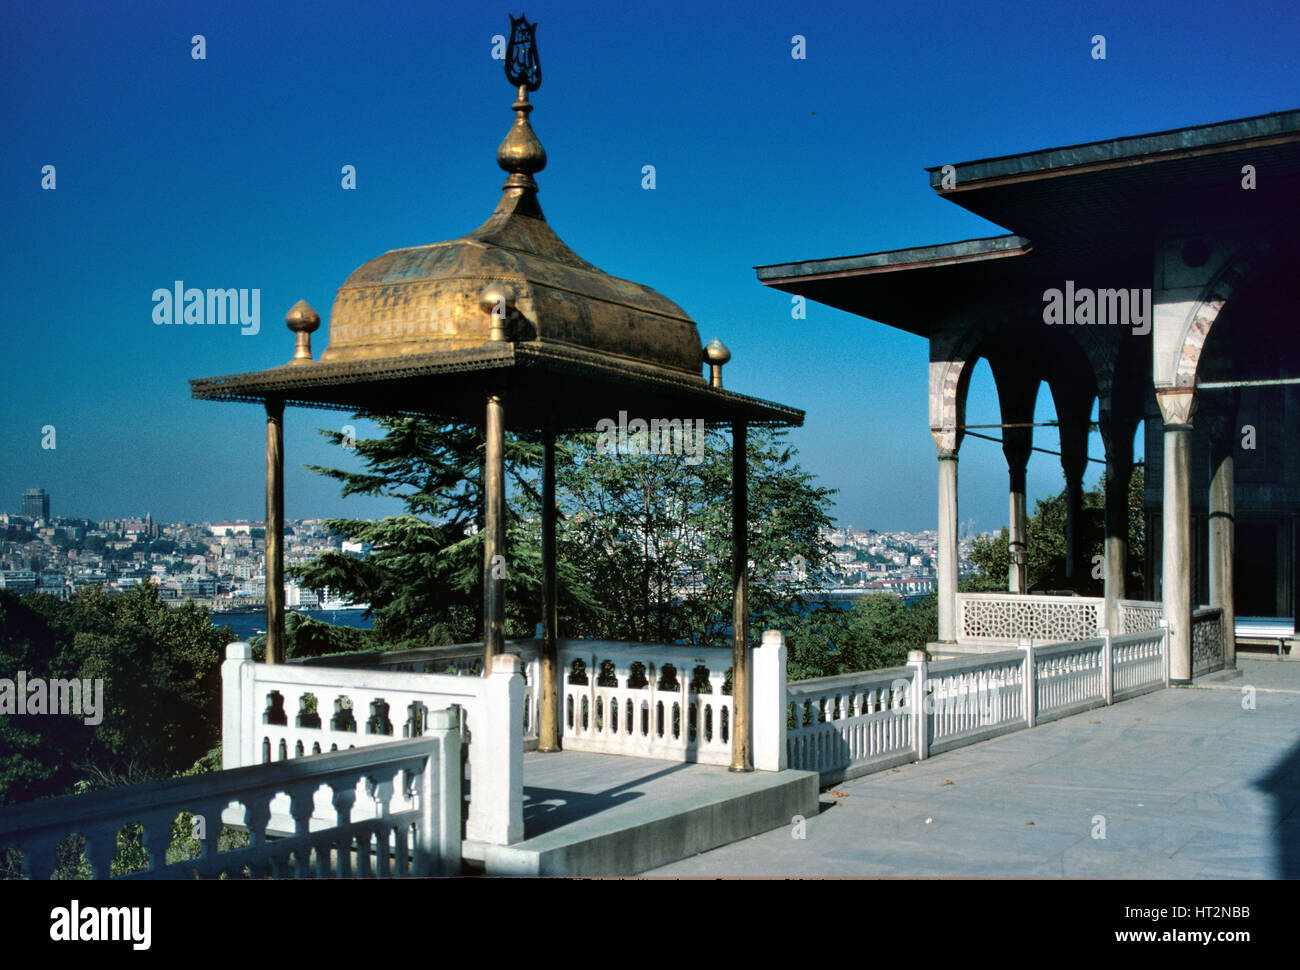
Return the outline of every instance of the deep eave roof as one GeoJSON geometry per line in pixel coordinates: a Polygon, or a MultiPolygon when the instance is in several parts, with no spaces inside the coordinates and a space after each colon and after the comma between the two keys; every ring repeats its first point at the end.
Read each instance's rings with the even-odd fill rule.
{"type": "Polygon", "coordinates": [[[485,395],[490,388],[504,392],[506,426],[515,431],[593,429],[602,418],[618,419],[620,410],[628,412],[629,418],[698,419],[717,424],[742,420],[754,425],[801,426],[804,411],[714,387],[697,378],[576,348],[501,341],[463,350],[348,361],[287,365],[258,372],[191,380],[192,395],[195,399],[252,402],[280,399],[291,405],[343,410],[428,415],[475,424],[483,422],[485,395]]]}
{"type": "Polygon", "coordinates": [[[1150,287],[1153,242],[1166,234],[1244,227],[1251,231],[1296,222],[1300,209],[1300,109],[1217,123],[960,163],[946,173],[942,165],[928,168],[935,193],[1013,232],[1005,235],[861,255],[797,261],[754,267],[762,284],[924,336],[953,308],[982,301],[1013,314],[1040,307],[1043,286],[1091,277],[1106,287],[1150,287]],[[1247,192],[1241,186],[1243,164],[1255,166],[1257,187],[1247,192]],[[945,173],[954,180],[944,189],[945,173]]]}

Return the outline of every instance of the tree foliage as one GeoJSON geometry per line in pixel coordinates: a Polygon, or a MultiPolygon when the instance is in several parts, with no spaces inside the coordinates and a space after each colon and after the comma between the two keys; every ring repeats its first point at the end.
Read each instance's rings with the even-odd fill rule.
{"type": "Polygon", "coordinates": [[[231,639],[228,628],[213,628],[207,611],[189,604],[175,609],[160,601],[153,584],[142,584],[111,598],[98,586],[84,591],[70,603],[40,593],[22,597],[0,590],[0,671],[12,680],[21,669],[29,678],[103,680],[103,722],[89,726],[83,717],[46,714],[16,714],[0,717],[0,803],[67,793],[90,776],[126,775],[130,781],[169,776],[188,768],[220,742],[220,664],[223,647],[231,639]]]}
{"type": "MultiPolygon", "coordinates": [[[[731,448],[728,434],[710,429],[700,454],[602,453],[594,432],[557,438],[557,586],[562,637],[725,646],[730,644],[732,595],[731,448]]],[[[292,571],[309,587],[328,587],[372,604],[377,628],[369,643],[390,648],[471,641],[481,636],[481,440],[473,429],[415,419],[364,414],[384,428],[384,437],[354,442],[365,467],[361,472],[316,468],[343,484],[343,494],[389,495],[403,500],[405,514],[380,521],[330,519],[328,526],[349,540],[370,543],[374,552],[364,559],[332,552],[292,571]]],[[[800,468],[783,432],[752,429],[747,437],[751,629],[777,628],[786,632],[790,678],[799,679],[903,663],[908,649],[922,649],[938,635],[934,597],[908,608],[897,596],[867,596],[851,609],[811,602],[815,591],[832,584],[832,546],[823,538],[833,493],[800,468]]],[[[540,443],[507,435],[507,635],[529,637],[540,614],[540,443]]],[[[357,633],[305,621],[287,632],[290,655],[363,648],[357,633]]],[[[337,444],[345,443],[342,433],[321,431],[337,444]]]]}
{"type": "MultiPolygon", "coordinates": [[[[1066,547],[1066,491],[1038,501],[1033,514],[1027,520],[1027,553],[1030,591],[1061,590],[1070,587],[1065,575],[1066,547]]],[[[1082,517],[1077,527],[1084,550],[1085,573],[1075,585],[1080,594],[1102,596],[1103,575],[1099,567],[1104,558],[1104,479],[1096,488],[1083,492],[1082,517]]],[[[963,581],[963,588],[972,591],[1006,591],[1008,587],[1008,530],[1004,528],[996,536],[976,538],[970,558],[979,569],[978,574],[963,581]]],[[[1145,538],[1143,465],[1134,468],[1128,491],[1128,518],[1127,587],[1134,594],[1143,589],[1145,538]]]]}
{"type": "MultiPolygon", "coordinates": [[[[729,635],[731,592],[731,455],[728,437],[710,430],[702,456],[671,454],[601,454],[594,432],[557,439],[557,543],[558,603],[562,635],[666,643],[725,644],[729,635]]],[[[395,647],[472,641],[480,636],[482,555],[481,440],[471,429],[422,420],[365,414],[385,429],[384,437],[354,442],[365,470],[313,469],[343,483],[343,493],[398,497],[406,514],[378,521],[332,519],[326,526],[353,541],[370,543],[373,552],[365,559],[332,552],[292,571],[306,586],[330,588],[372,605],[377,638],[395,647]]],[[[781,432],[753,430],[748,442],[750,514],[751,606],[759,613],[818,585],[826,575],[830,548],[818,534],[827,524],[831,490],[819,487],[799,467],[781,432]],[[789,580],[793,563],[799,580],[789,580]]],[[[540,442],[510,435],[505,446],[508,484],[506,574],[507,636],[530,637],[539,616],[541,577],[540,442]]],[[[342,445],[341,433],[322,431],[342,445]]]]}

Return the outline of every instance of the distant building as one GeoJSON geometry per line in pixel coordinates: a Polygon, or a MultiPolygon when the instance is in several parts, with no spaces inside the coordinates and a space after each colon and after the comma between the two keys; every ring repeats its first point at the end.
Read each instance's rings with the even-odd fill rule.
{"type": "Polygon", "coordinates": [[[188,576],[168,581],[165,585],[175,590],[181,599],[191,599],[195,598],[208,599],[214,598],[217,593],[217,583],[215,578],[211,577],[188,576]]]}
{"type": "Polygon", "coordinates": [[[0,570],[0,589],[6,589],[21,593],[33,592],[37,587],[37,574],[30,570],[20,569],[18,570],[0,570]]]}
{"type": "Polygon", "coordinates": [[[43,488],[31,488],[24,491],[22,499],[22,516],[32,520],[43,520],[48,521],[50,517],[50,498],[43,488]]]}
{"type": "Polygon", "coordinates": [[[315,591],[301,587],[295,584],[285,584],[284,588],[285,594],[285,609],[293,609],[297,608],[312,609],[319,607],[320,603],[319,596],[315,591]]]}
{"type": "Polygon", "coordinates": [[[212,536],[250,535],[252,530],[256,529],[260,530],[264,528],[264,523],[243,521],[234,522],[224,520],[211,526],[212,536]]]}
{"type": "Polygon", "coordinates": [[[159,534],[158,526],[152,522],[151,513],[146,513],[144,520],[136,519],[125,520],[122,527],[122,535],[136,540],[147,539],[156,539],[159,534]]]}
{"type": "Polygon", "coordinates": [[[878,581],[881,587],[902,596],[924,595],[934,592],[935,586],[934,578],[897,578],[895,579],[886,579],[878,581]]]}

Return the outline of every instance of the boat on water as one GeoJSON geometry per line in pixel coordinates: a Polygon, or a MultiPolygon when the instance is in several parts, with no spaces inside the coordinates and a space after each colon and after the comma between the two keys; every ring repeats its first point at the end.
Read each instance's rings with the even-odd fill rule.
{"type": "Polygon", "coordinates": [[[370,603],[365,603],[355,604],[339,599],[329,599],[321,602],[318,610],[324,612],[356,612],[365,611],[370,609],[370,603]]]}

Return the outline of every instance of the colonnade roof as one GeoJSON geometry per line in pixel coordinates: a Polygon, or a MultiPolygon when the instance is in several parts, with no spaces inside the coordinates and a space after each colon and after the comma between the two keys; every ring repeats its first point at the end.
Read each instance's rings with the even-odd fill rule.
{"type": "Polygon", "coordinates": [[[1043,291],[1071,279],[1080,288],[1151,288],[1155,247],[1163,238],[1209,231],[1251,234],[1300,222],[1300,109],[1218,123],[929,168],[931,188],[940,196],[1012,231],[1004,235],[860,255],[804,260],[755,267],[758,280],[765,285],[926,337],[955,312],[995,315],[1033,325],[1041,321],[1043,291]],[[1242,191],[1245,165],[1254,167],[1255,189],[1242,191]]]}

